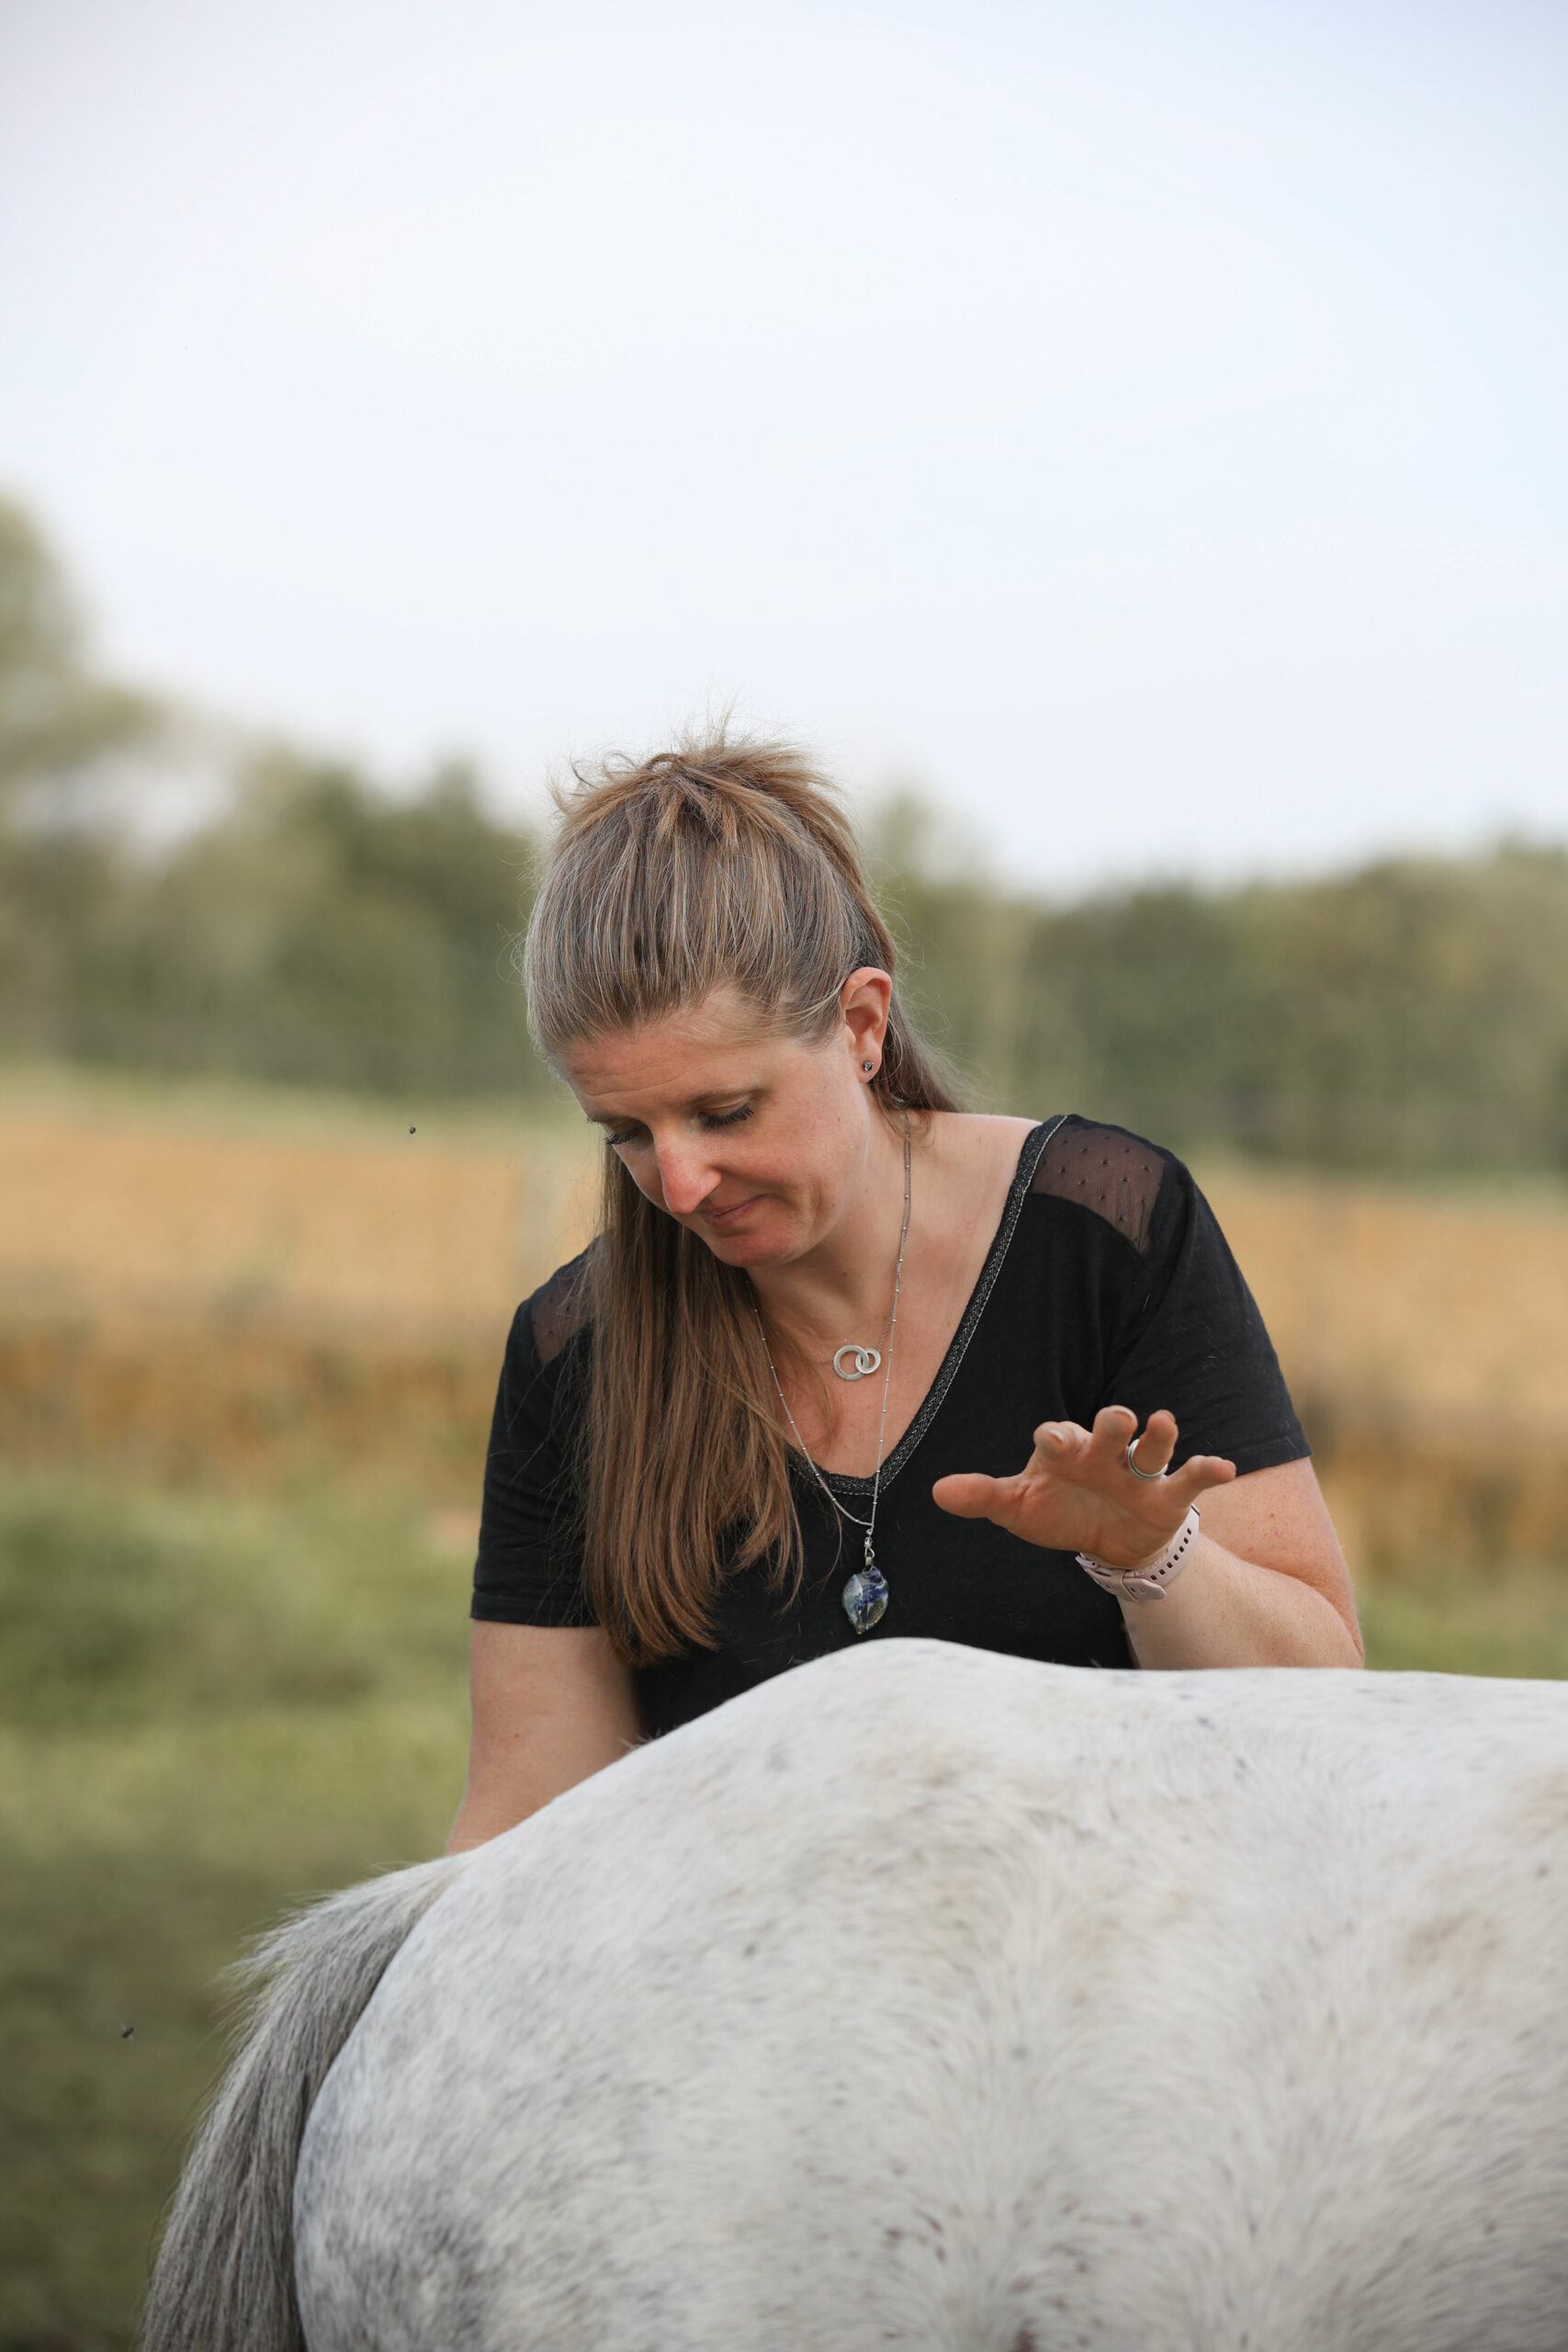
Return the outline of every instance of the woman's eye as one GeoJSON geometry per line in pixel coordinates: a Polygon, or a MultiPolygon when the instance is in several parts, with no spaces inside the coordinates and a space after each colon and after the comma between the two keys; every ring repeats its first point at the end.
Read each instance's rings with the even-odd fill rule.
{"type": "MultiPolygon", "coordinates": [[[[748,1120],[753,1115],[753,1105],[742,1104],[735,1110],[721,1114],[702,1114],[702,1124],[709,1129],[732,1127],[748,1120]]],[[[605,1141],[612,1148],[624,1148],[647,1141],[647,1131],[635,1125],[621,1131],[605,1131],[605,1141]]]]}

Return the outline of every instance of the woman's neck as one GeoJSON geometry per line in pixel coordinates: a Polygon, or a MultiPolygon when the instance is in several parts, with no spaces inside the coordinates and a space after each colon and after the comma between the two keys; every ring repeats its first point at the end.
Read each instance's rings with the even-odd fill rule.
{"type": "MultiPolygon", "coordinates": [[[[811,1360],[826,1359],[845,1343],[876,1346],[891,1309],[907,1198],[905,1130],[876,1114],[869,1129],[865,1157],[840,1215],[818,1242],[799,1258],[753,1268],[751,1278],[772,1329],[811,1360]]],[[[910,1130],[910,1240],[922,1216],[922,1175],[929,1166],[928,1137],[910,1130]]]]}

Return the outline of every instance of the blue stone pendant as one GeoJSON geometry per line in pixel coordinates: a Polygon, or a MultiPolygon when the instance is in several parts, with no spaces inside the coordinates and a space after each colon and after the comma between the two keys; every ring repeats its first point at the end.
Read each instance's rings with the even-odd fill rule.
{"type": "Polygon", "coordinates": [[[873,1561],[848,1578],[841,1595],[843,1608],[857,1634],[863,1634],[879,1622],[886,1611],[889,1596],[886,1581],[873,1561]]]}

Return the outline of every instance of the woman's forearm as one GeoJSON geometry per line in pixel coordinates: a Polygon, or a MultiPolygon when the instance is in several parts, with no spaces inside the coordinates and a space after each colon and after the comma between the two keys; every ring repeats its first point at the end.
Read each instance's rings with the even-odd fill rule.
{"type": "Polygon", "coordinates": [[[1260,1566],[1234,1554],[1213,1538],[1201,1533],[1181,1572],[1159,1600],[1127,1600],[1121,1604],[1137,1665],[1147,1669],[1254,1666],[1314,1666],[1358,1668],[1364,1663],[1359,1643],[1337,1609],[1315,1587],[1295,1575],[1260,1566]]]}

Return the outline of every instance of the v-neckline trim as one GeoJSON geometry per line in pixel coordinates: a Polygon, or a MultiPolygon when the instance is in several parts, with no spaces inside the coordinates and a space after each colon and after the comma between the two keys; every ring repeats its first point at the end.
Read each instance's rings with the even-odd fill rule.
{"type": "MultiPolygon", "coordinates": [[[[1045,1148],[1067,1114],[1063,1114],[1032,1128],[1024,1139],[998,1227],[956,1330],[927,1394],[880,1472],[880,1493],[885,1495],[919,1446],[949,1391],[979,1322],[1010,1245],[1024,1200],[1032,1182],[1045,1148]]],[[[862,1476],[824,1469],[798,1448],[790,1447],[791,1458],[809,1466],[829,1488],[849,1498],[870,1498],[876,1475],[862,1476]]]]}

